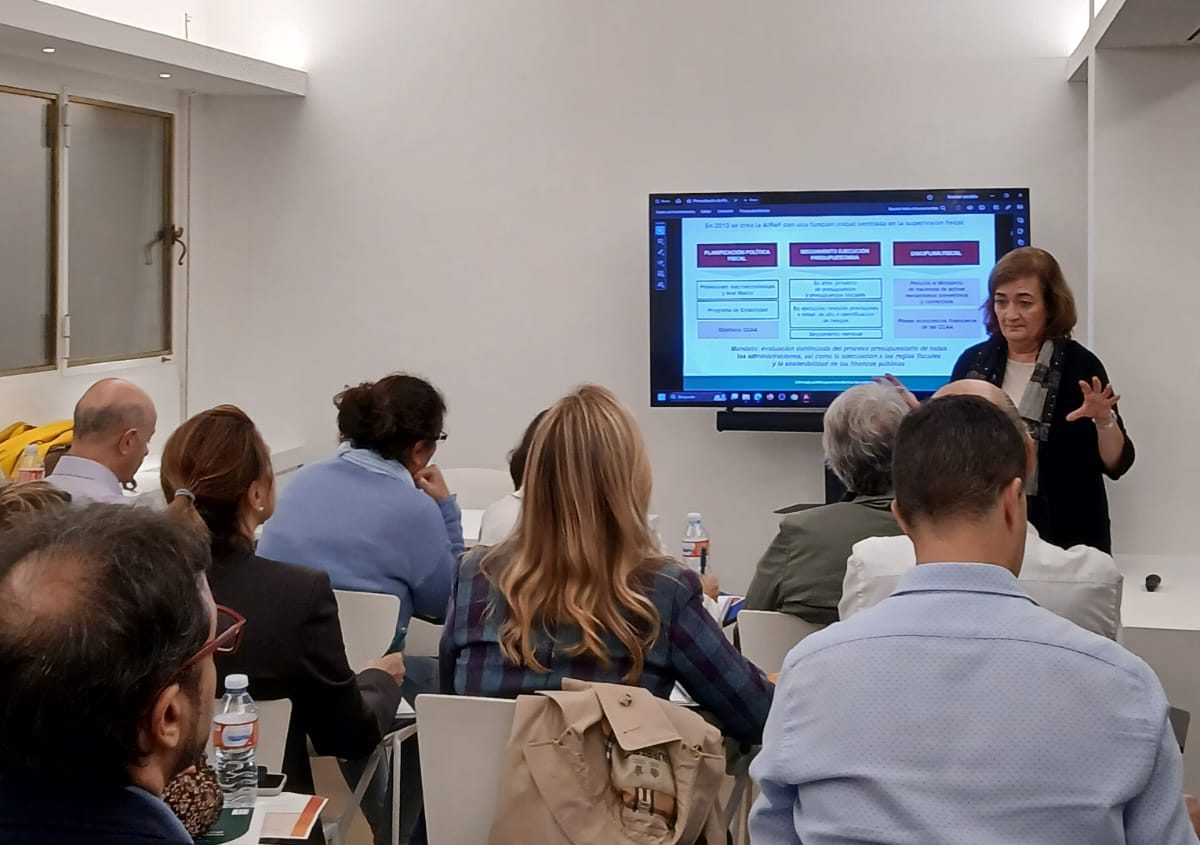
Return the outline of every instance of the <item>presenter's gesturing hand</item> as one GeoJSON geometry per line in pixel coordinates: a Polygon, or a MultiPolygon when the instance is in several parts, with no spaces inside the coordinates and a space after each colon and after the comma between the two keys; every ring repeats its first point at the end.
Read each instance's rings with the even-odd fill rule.
{"type": "Polygon", "coordinates": [[[1066,416],[1067,421],[1074,421],[1084,418],[1090,418],[1100,426],[1107,424],[1116,425],[1113,410],[1121,397],[1115,394],[1112,385],[1103,386],[1098,377],[1093,377],[1091,384],[1084,380],[1078,381],[1083,395],[1083,404],[1077,409],[1066,416]]]}
{"type": "Polygon", "coordinates": [[[1096,426],[1100,456],[1105,467],[1111,470],[1118,465],[1125,443],[1125,437],[1118,423],[1115,407],[1121,397],[1114,392],[1111,384],[1104,386],[1098,377],[1093,377],[1090,383],[1081,379],[1079,383],[1083,398],[1081,406],[1067,415],[1066,420],[1072,422],[1089,417],[1096,426]]]}
{"type": "Polygon", "coordinates": [[[430,464],[413,474],[416,486],[436,501],[442,501],[451,495],[440,468],[435,464],[430,464]]]}

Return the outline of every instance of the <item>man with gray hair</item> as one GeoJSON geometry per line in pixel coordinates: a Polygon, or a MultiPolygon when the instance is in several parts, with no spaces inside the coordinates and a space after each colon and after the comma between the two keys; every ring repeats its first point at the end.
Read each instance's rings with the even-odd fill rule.
{"type": "Polygon", "coordinates": [[[101,380],[88,389],[75,407],[73,440],[70,452],[61,458],[48,481],[71,494],[73,502],[127,503],[121,485],[131,482],[149,452],[149,442],[155,432],[157,415],[153,402],[145,392],[130,382],[115,378],[101,380]]]}
{"type": "Polygon", "coordinates": [[[784,516],[777,535],[758,564],[744,604],[745,609],[777,611],[796,615],[815,625],[837,622],[847,559],[854,544],[867,537],[900,535],[900,529],[891,513],[893,441],[900,424],[910,408],[891,386],[869,383],[850,388],[835,399],[825,415],[823,444],[827,465],[849,492],[848,500],[784,516]]]}

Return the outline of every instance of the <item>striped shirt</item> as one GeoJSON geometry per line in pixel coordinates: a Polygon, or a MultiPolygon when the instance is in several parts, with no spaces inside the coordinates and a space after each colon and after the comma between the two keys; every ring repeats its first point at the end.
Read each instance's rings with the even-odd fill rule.
{"type": "MultiPolygon", "coordinates": [[[[646,655],[643,673],[636,683],[661,698],[668,698],[677,681],[703,709],[708,711],[726,736],[741,742],[759,743],[775,689],[762,672],[739,654],[704,607],[699,576],[674,561],[667,561],[647,578],[645,595],[651,600],[660,617],[660,633],[646,655]]],[[[581,639],[576,626],[559,626],[550,634],[534,632],[534,653],[548,672],[540,672],[505,659],[499,646],[500,630],[507,616],[507,606],[498,590],[479,567],[484,550],[467,555],[461,565],[451,599],[441,645],[440,664],[442,690],[462,695],[508,697],[561,687],[562,678],[618,683],[633,664],[628,651],[613,635],[605,633],[605,642],[610,659],[607,665],[589,653],[572,656],[569,652],[581,639]]]]}

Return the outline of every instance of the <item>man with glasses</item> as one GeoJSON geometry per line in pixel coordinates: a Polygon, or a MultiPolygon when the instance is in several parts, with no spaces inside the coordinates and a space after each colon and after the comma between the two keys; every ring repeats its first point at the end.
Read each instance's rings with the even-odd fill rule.
{"type": "Polygon", "coordinates": [[[145,842],[189,844],[193,841],[160,798],[166,783],[202,755],[211,721],[217,679],[212,653],[235,650],[243,622],[237,615],[215,606],[203,575],[210,559],[207,541],[187,527],[149,510],[99,504],[80,509],[60,509],[37,514],[0,536],[0,842],[45,843],[108,845],[145,842]]]}

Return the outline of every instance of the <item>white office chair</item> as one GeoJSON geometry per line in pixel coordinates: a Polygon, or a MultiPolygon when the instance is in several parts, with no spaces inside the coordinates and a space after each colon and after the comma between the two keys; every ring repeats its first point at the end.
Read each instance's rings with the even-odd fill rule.
{"type": "Polygon", "coordinates": [[[348,663],[355,672],[360,672],[370,663],[385,654],[395,637],[400,610],[400,599],[393,595],[340,590],[334,590],[348,663]]]}
{"type": "Polygon", "coordinates": [[[439,652],[439,646],[444,626],[414,617],[410,620],[405,639],[404,655],[418,657],[437,657],[439,652]]]}
{"type": "Polygon", "coordinates": [[[443,468],[442,472],[450,491],[457,496],[459,506],[464,510],[480,510],[485,509],[494,502],[514,491],[511,477],[507,470],[484,468],[469,467],[465,468],[443,468]]]}
{"type": "MultiPolygon", "coordinates": [[[[271,773],[281,773],[292,706],[292,702],[287,699],[266,701],[256,701],[259,719],[258,734],[258,744],[255,750],[255,765],[264,766],[271,773]]],[[[212,734],[210,730],[206,749],[208,760],[212,763],[214,759],[212,734]]],[[[221,711],[221,699],[217,699],[214,714],[221,711]]]]}
{"type": "Polygon", "coordinates": [[[515,709],[514,700],[421,694],[416,701],[425,813],[430,845],[486,845],[504,772],[504,758],[515,709]]]}
{"type": "Polygon", "coordinates": [[[768,674],[780,672],[788,651],[805,637],[825,626],[810,623],[793,615],[770,611],[760,611],[742,610],[736,617],[742,655],[768,674]]]}

